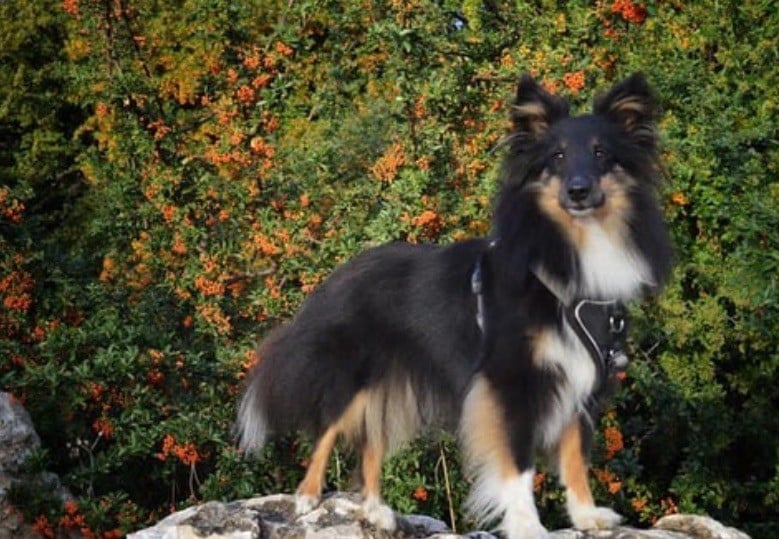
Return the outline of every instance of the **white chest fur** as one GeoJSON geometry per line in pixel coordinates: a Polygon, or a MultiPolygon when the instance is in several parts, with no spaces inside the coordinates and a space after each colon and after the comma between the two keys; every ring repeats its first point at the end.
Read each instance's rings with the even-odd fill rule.
{"type": "Polygon", "coordinates": [[[582,223],[582,241],[578,250],[579,256],[582,289],[579,295],[612,299],[628,300],[637,296],[644,285],[652,285],[651,272],[645,260],[617,234],[607,232],[599,222],[594,219],[588,219],[582,223]]]}
{"type": "Polygon", "coordinates": [[[561,384],[557,389],[552,406],[540,426],[539,436],[543,446],[551,447],[558,442],[561,432],[577,414],[585,413],[585,407],[595,387],[597,375],[597,370],[592,358],[583,344],[566,322],[564,322],[562,335],[555,330],[546,331],[538,342],[535,352],[537,360],[543,367],[563,373],[561,384]]]}
{"type": "MultiPolygon", "coordinates": [[[[625,239],[624,230],[606,229],[596,218],[585,217],[578,219],[575,245],[579,264],[579,283],[562,283],[551,277],[551,273],[540,267],[533,269],[536,275],[549,290],[566,303],[577,297],[612,299],[627,301],[638,296],[643,286],[652,284],[651,272],[647,263],[625,239]]],[[[598,374],[596,365],[588,350],[564,319],[561,332],[554,330],[545,331],[536,342],[535,358],[538,365],[562,373],[563,377],[552,406],[540,427],[538,434],[543,445],[550,447],[557,443],[561,432],[576,415],[586,413],[586,406],[595,388],[598,374]]]]}

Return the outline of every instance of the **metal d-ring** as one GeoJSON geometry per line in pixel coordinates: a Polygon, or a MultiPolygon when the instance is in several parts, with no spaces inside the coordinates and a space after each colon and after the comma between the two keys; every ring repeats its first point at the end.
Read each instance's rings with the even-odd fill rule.
{"type": "Polygon", "coordinates": [[[625,318],[620,316],[621,317],[616,317],[612,314],[609,318],[610,331],[614,334],[618,334],[623,332],[625,328],[625,318]]]}

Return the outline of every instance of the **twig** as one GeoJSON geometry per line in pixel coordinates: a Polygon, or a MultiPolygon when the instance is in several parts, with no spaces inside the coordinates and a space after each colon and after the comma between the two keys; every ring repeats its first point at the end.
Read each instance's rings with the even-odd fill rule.
{"type": "Polygon", "coordinates": [[[197,499],[195,488],[195,482],[198,488],[202,485],[197,474],[195,462],[191,462],[190,465],[189,486],[190,490],[190,494],[192,498],[197,499]]]}
{"type": "Polygon", "coordinates": [[[457,534],[456,522],[456,518],[453,503],[449,478],[446,456],[444,450],[443,443],[439,442],[440,458],[444,475],[444,483],[452,531],[457,534]]]}

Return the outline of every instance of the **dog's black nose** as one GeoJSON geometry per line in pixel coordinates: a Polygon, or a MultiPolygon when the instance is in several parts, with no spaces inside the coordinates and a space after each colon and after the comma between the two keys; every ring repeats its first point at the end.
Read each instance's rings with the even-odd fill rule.
{"type": "Polygon", "coordinates": [[[567,189],[568,195],[571,201],[580,202],[586,199],[590,193],[592,186],[592,182],[583,176],[575,176],[568,182],[567,189]]]}

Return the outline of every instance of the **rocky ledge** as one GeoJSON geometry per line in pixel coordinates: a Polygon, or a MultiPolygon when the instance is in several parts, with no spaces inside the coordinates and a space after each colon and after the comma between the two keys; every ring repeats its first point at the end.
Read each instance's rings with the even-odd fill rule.
{"type": "MultiPolygon", "coordinates": [[[[485,532],[455,533],[441,521],[429,517],[416,515],[398,516],[398,530],[394,533],[378,530],[365,520],[357,495],[343,493],[330,494],[313,512],[300,516],[296,516],[294,496],[281,494],[226,503],[210,502],[174,513],[152,527],[130,534],[128,539],[373,539],[496,539],[495,535],[485,532]]],[[[608,530],[583,531],[570,529],[561,530],[550,533],[552,539],[748,539],[748,535],[736,529],[727,527],[708,517],[696,515],[672,515],[660,519],[651,529],[639,529],[624,527],[608,530]]]]}

